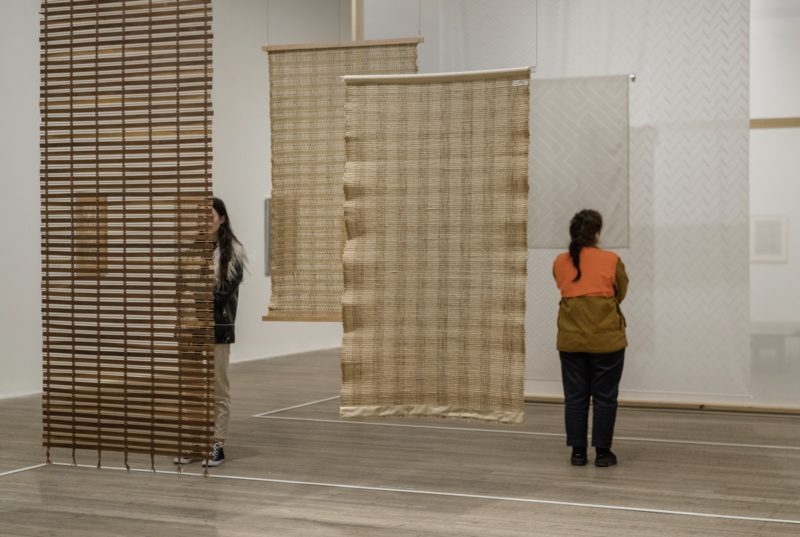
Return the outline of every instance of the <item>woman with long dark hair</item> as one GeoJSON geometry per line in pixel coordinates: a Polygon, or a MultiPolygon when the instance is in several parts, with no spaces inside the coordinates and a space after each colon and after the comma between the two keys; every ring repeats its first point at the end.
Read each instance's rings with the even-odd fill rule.
{"type": "Polygon", "coordinates": [[[565,422],[568,446],[572,447],[571,464],[581,466],[587,464],[587,434],[590,399],[593,407],[592,445],[596,450],[595,466],[605,467],[617,464],[617,457],[611,450],[617,407],[617,401],[626,345],[626,322],[619,307],[628,289],[628,279],[624,265],[617,254],[597,247],[602,227],[602,216],[597,211],[586,209],[575,214],[570,223],[569,231],[571,239],[568,252],[561,253],[554,261],[553,274],[561,294],[558,318],[557,348],[560,356],[565,403],[565,422]]]}
{"type": "Polygon", "coordinates": [[[246,258],[243,246],[234,234],[227,208],[221,199],[213,197],[212,212],[211,235],[214,239],[215,245],[213,253],[215,284],[214,295],[215,343],[215,432],[213,448],[207,464],[212,467],[223,463],[225,459],[223,447],[227,435],[230,407],[230,385],[228,376],[230,345],[235,342],[235,324],[238,302],[239,286],[243,279],[246,258]]]}
{"type": "MultiPolygon", "coordinates": [[[[246,261],[244,248],[234,234],[225,204],[221,199],[214,197],[212,201],[212,216],[210,230],[210,235],[214,243],[213,255],[214,277],[214,308],[215,372],[215,429],[213,443],[208,459],[204,464],[213,467],[220,465],[225,461],[224,445],[227,434],[230,411],[230,386],[228,373],[229,365],[230,345],[235,342],[235,323],[237,310],[239,286],[243,279],[246,261]]],[[[192,458],[176,457],[175,464],[184,464],[192,462],[192,458]]]]}

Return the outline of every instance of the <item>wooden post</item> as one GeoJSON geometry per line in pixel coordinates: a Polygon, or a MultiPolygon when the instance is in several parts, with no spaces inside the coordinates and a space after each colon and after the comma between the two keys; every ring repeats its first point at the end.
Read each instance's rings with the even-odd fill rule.
{"type": "Polygon", "coordinates": [[[351,41],[364,41],[364,18],[363,16],[364,0],[351,0],[351,41]]]}
{"type": "Polygon", "coordinates": [[[755,118],[750,120],[750,129],[764,129],[787,128],[800,128],[800,117],[774,117],[772,118],[755,118]]]}

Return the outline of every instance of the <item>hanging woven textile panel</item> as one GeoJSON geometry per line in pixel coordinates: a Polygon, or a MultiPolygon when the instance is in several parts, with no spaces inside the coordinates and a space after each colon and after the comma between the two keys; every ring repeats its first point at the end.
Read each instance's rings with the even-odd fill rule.
{"type": "Polygon", "coordinates": [[[440,416],[518,423],[523,419],[524,333],[527,245],[529,68],[511,70],[432,75],[347,77],[346,114],[347,161],[344,174],[346,239],[344,258],[342,381],[340,414],[344,417],[391,416],[440,416]]]}
{"type": "Polygon", "coordinates": [[[415,73],[417,69],[417,46],[421,38],[322,45],[265,46],[269,60],[272,182],[271,225],[271,295],[265,320],[322,321],[341,321],[342,271],[342,255],[344,240],[342,177],[345,159],[344,122],[344,84],[340,76],[350,74],[378,74],[415,73]]]}
{"type": "Polygon", "coordinates": [[[211,244],[209,237],[211,182],[211,20],[211,0],[153,2],[148,0],[94,1],[43,0],[41,6],[41,207],[43,350],[43,440],[50,458],[52,448],[92,449],[100,460],[104,451],[132,453],[195,456],[208,452],[213,422],[214,385],[211,244]]]}
{"type": "Polygon", "coordinates": [[[555,79],[537,79],[533,81],[531,138],[531,185],[529,231],[529,248],[567,249],[569,239],[567,231],[572,216],[581,209],[588,208],[599,210],[603,216],[602,246],[610,248],[624,248],[629,246],[629,75],[555,79]]]}

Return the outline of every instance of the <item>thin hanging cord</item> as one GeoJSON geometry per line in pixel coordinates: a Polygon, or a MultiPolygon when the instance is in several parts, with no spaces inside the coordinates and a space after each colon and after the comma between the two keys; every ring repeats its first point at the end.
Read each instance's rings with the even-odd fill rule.
{"type": "MultiPolygon", "coordinates": [[[[74,2],[70,0],[69,55],[69,64],[70,68],[69,77],[69,124],[70,140],[74,135],[74,106],[75,98],[74,93],[75,85],[74,76],[75,72],[74,67],[74,39],[75,27],[73,21],[75,16],[74,7],[74,2]]],[[[75,319],[75,273],[76,269],[75,252],[75,239],[74,234],[70,240],[70,271],[71,279],[70,283],[71,301],[70,319],[75,319]]],[[[74,391],[71,396],[72,424],[72,458],[73,466],[77,466],[76,453],[76,399],[77,395],[74,391]]],[[[70,196],[75,199],[75,143],[70,143],[69,153],[70,179],[70,196]]],[[[76,352],[75,337],[71,341],[72,373],[71,385],[76,387],[75,356],[76,352]]],[[[74,213],[70,213],[70,227],[76,230],[76,225],[74,213]]]]}
{"type": "MultiPolygon", "coordinates": [[[[208,16],[209,3],[204,4],[204,13],[207,21],[204,27],[204,76],[206,79],[204,97],[204,145],[204,161],[205,189],[206,193],[212,193],[213,189],[210,183],[210,177],[212,172],[209,162],[211,158],[209,143],[209,134],[210,130],[209,119],[209,106],[211,97],[209,93],[211,82],[211,78],[209,72],[209,63],[211,62],[209,46],[211,37],[209,33],[210,28],[209,15],[208,16]]],[[[205,390],[207,396],[213,392],[213,384],[215,380],[214,373],[214,367],[209,367],[208,360],[205,360],[206,367],[205,376],[206,383],[205,390]]],[[[207,426],[206,437],[212,436],[211,426],[212,420],[211,421],[212,402],[209,398],[205,405],[205,419],[207,426]]],[[[208,220],[211,211],[206,210],[205,215],[208,220]]],[[[209,223],[207,219],[205,225],[207,230],[209,223]]],[[[211,351],[212,345],[209,345],[208,351],[211,351]]],[[[179,474],[182,469],[179,463],[179,474]]],[[[212,333],[214,328],[209,327],[212,333]]]]}
{"type": "MultiPolygon", "coordinates": [[[[148,176],[153,177],[154,148],[153,133],[153,102],[154,98],[153,85],[153,27],[154,23],[153,0],[149,0],[148,7],[148,64],[148,91],[147,95],[148,133],[147,139],[148,147],[148,176]]],[[[149,314],[150,328],[150,350],[151,356],[155,356],[155,311],[154,302],[155,298],[154,267],[155,260],[154,249],[154,227],[149,225],[149,290],[150,298],[149,302],[150,310],[149,314]]],[[[150,402],[150,455],[151,471],[155,472],[155,393],[155,360],[150,360],[150,388],[152,396],[150,402]]],[[[154,193],[151,188],[149,195],[149,217],[153,220],[154,206],[154,193]]]]}
{"type": "MultiPolygon", "coordinates": [[[[50,331],[45,329],[44,341],[45,373],[45,388],[42,393],[45,403],[46,429],[46,464],[52,464],[51,451],[51,407],[50,394],[52,393],[50,331]]],[[[43,242],[44,248],[45,266],[42,279],[42,291],[47,300],[43,303],[44,315],[49,321],[50,313],[50,220],[49,209],[51,199],[43,197],[43,203],[45,235],[43,242]]],[[[45,186],[49,186],[50,179],[49,172],[50,153],[48,121],[50,114],[48,97],[44,96],[42,100],[44,109],[43,117],[45,156],[43,164],[44,182],[45,186]]],[[[45,43],[49,44],[49,32],[50,22],[48,10],[48,3],[44,1],[44,21],[43,30],[45,43]]],[[[43,57],[44,71],[42,77],[46,84],[49,79],[49,56],[45,49],[43,57]]]]}
{"type": "MultiPolygon", "coordinates": [[[[97,470],[102,468],[102,409],[103,405],[102,398],[101,341],[101,324],[102,318],[100,304],[100,260],[98,247],[96,251],[96,285],[98,289],[96,296],[97,366],[97,389],[96,393],[98,409],[97,416],[97,470]]],[[[125,44],[127,22],[124,4],[122,4],[122,21],[121,82],[122,106],[122,164],[123,200],[125,200],[124,184],[125,178],[125,99],[125,44]]],[[[95,158],[98,163],[95,173],[95,189],[97,196],[95,235],[99,238],[99,230],[100,156],[100,133],[99,129],[100,99],[95,98],[95,158]]],[[[95,45],[94,49],[95,65],[95,95],[100,95],[99,82],[99,63],[100,56],[99,47],[99,2],[95,6],[95,19],[98,24],[95,25],[95,45]]],[[[125,289],[125,271],[123,271],[123,297],[125,289]]],[[[123,215],[123,242],[125,234],[125,221],[123,215]]]]}

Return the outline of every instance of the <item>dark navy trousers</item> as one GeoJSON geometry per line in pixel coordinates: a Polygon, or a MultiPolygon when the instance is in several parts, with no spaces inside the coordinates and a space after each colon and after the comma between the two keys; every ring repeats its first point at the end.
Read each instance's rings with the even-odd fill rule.
{"type": "Polygon", "coordinates": [[[565,403],[565,421],[568,446],[579,447],[586,447],[589,409],[591,400],[593,409],[592,434],[592,446],[602,448],[611,448],[618,404],[619,385],[623,370],[625,349],[610,353],[585,353],[559,352],[560,356],[565,403]]]}

